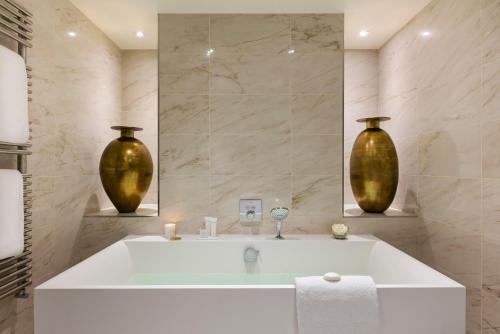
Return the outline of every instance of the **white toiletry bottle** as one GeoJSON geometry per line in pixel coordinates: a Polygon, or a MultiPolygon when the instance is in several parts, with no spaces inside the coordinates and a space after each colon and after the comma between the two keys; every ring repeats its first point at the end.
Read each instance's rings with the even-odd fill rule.
{"type": "Polygon", "coordinates": [[[208,236],[206,237],[211,236],[211,217],[204,217],[205,228],[207,232],[208,236]]]}
{"type": "Polygon", "coordinates": [[[218,219],[214,217],[204,217],[206,229],[208,230],[211,238],[216,238],[217,236],[217,225],[218,219]]]}
{"type": "Polygon", "coordinates": [[[210,234],[212,238],[216,238],[217,236],[217,224],[218,220],[217,218],[213,218],[212,222],[211,220],[211,225],[210,234]]]}

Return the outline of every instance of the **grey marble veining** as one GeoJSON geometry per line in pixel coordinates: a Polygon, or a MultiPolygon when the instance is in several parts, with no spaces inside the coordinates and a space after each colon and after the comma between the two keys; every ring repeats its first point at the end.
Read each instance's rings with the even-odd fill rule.
{"type": "Polygon", "coordinates": [[[210,15],[210,37],[211,47],[215,50],[217,54],[242,54],[258,55],[267,54],[271,55],[276,54],[286,53],[290,45],[290,15],[246,14],[221,14],[219,15],[210,15]]]}
{"type": "Polygon", "coordinates": [[[159,40],[159,48],[165,52],[170,53],[176,53],[188,55],[203,55],[208,50],[209,44],[209,20],[208,16],[192,14],[177,14],[175,15],[159,15],[158,20],[158,32],[161,37],[159,40]]]}
{"type": "Polygon", "coordinates": [[[289,69],[290,55],[286,54],[270,55],[260,55],[244,54],[240,55],[226,54],[220,54],[216,53],[211,61],[210,82],[210,94],[285,94],[289,93],[289,69]]]}
{"type": "Polygon", "coordinates": [[[321,134],[325,135],[342,134],[342,112],[343,108],[342,104],[343,100],[342,95],[294,95],[291,101],[292,123],[293,133],[303,135],[321,134]]]}
{"type": "Polygon", "coordinates": [[[273,135],[286,135],[291,133],[290,98],[286,95],[211,95],[211,106],[210,121],[212,134],[251,134],[262,135],[266,134],[273,135]]]}
{"type": "Polygon", "coordinates": [[[340,178],[342,170],[343,32],[343,15],[330,14],[324,15],[212,14],[208,15],[161,15],[160,22],[160,51],[160,188],[163,212],[168,216],[178,212],[181,218],[180,231],[198,232],[204,215],[212,214],[220,217],[220,231],[230,233],[272,233],[274,228],[269,215],[265,215],[263,224],[252,229],[239,225],[238,199],[246,197],[263,198],[266,211],[278,203],[291,208],[295,223],[288,231],[312,233],[328,231],[332,222],[341,219],[341,209],[330,210],[333,202],[341,203],[342,185],[340,178]],[[195,190],[209,197],[209,204],[197,205],[194,211],[187,211],[189,194],[195,190]],[[187,40],[192,40],[195,50],[187,49],[187,40]],[[201,46],[213,52],[200,54],[201,46]],[[191,182],[197,177],[202,177],[197,184],[191,182]],[[199,28],[210,22],[206,31],[199,28]],[[309,220],[310,215],[323,217],[309,220]],[[169,30],[174,21],[178,26],[169,30]]]}
{"type": "Polygon", "coordinates": [[[344,18],[343,14],[318,14],[314,15],[308,14],[299,15],[291,15],[292,23],[292,48],[299,53],[314,53],[319,52],[342,51],[344,48],[344,18]]]}
{"type": "Polygon", "coordinates": [[[344,54],[340,51],[335,52],[302,54],[298,53],[292,55],[292,70],[291,78],[292,92],[296,94],[335,94],[343,90],[343,62],[344,54]]]}
{"type": "Polygon", "coordinates": [[[209,99],[208,95],[203,95],[169,94],[160,96],[159,127],[161,136],[173,134],[209,134],[209,99]]]}

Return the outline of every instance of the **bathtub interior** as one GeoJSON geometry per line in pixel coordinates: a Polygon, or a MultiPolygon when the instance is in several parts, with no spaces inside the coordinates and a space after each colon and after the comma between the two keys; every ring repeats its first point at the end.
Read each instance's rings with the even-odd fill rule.
{"type": "Polygon", "coordinates": [[[200,285],[213,286],[256,285],[285,286],[294,284],[294,278],[298,276],[314,276],[333,271],[343,275],[370,275],[377,285],[394,286],[412,285],[417,286],[455,287],[460,285],[382,241],[370,236],[353,236],[347,241],[334,240],[325,236],[313,236],[279,241],[268,238],[245,238],[234,236],[214,241],[200,241],[193,237],[177,242],[169,242],[161,237],[129,237],[122,241],[116,243],[40,286],[41,289],[118,287],[144,287],[200,285]],[[244,263],[243,252],[248,247],[253,247],[260,251],[257,263],[244,263]]]}

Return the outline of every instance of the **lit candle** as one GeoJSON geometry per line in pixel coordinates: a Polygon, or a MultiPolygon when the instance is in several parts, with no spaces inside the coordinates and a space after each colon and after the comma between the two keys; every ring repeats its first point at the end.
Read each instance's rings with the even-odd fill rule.
{"type": "Polygon", "coordinates": [[[175,230],[176,226],[174,223],[170,223],[164,225],[165,234],[166,238],[170,240],[174,240],[176,236],[175,230]]]}

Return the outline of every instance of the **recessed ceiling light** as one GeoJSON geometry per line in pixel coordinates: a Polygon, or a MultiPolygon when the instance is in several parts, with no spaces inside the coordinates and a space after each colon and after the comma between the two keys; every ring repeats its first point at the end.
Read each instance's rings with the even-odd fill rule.
{"type": "Polygon", "coordinates": [[[294,54],[295,53],[295,49],[289,49],[288,52],[288,54],[294,54]]]}
{"type": "Polygon", "coordinates": [[[423,31],[419,34],[423,37],[428,37],[432,35],[433,34],[429,31],[423,31]]]}
{"type": "Polygon", "coordinates": [[[213,48],[211,48],[207,50],[206,53],[206,54],[208,57],[212,55],[215,51],[213,48]]]}
{"type": "Polygon", "coordinates": [[[365,30],[361,30],[359,33],[359,36],[362,37],[367,37],[369,35],[369,31],[365,30]]]}
{"type": "Polygon", "coordinates": [[[77,33],[73,31],[69,31],[68,33],[67,31],[67,35],[70,37],[76,37],[77,35],[77,33]]]}
{"type": "Polygon", "coordinates": [[[144,33],[142,31],[138,31],[137,30],[136,35],[138,38],[143,38],[144,37],[144,33]]]}

